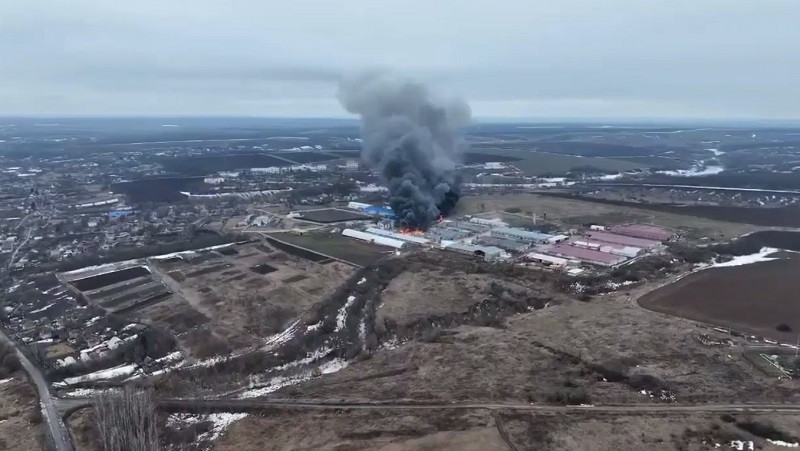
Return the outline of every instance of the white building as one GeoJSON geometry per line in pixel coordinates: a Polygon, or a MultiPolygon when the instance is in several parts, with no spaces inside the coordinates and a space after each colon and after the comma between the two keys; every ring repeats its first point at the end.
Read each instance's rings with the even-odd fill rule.
{"type": "Polygon", "coordinates": [[[354,238],[364,241],[376,244],[392,247],[396,249],[403,249],[407,244],[407,242],[385,236],[377,235],[352,229],[345,229],[342,233],[343,236],[354,238]]]}
{"type": "Polygon", "coordinates": [[[539,253],[534,252],[530,252],[524,257],[528,260],[535,261],[543,264],[549,266],[564,267],[568,265],[569,261],[568,259],[557,257],[539,253]]]}
{"type": "Polygon", "coordinates": [[[429,244],[431,240],[420,236],[403,234],[397,233],[390,230],[378,228],[367,228],[366,232],[377,235],[385,236],[390,238],[422,245],[429,244]]]}
{"type": "Polygon", "coordinates": [[[499,227],[491,230],[489,235],[496,237],[534,243],[545,243],[553,237],[552,235],[515,228],[503,227],[499,227]]]}
{"type": "Polygon", "coordinates": [[[348,203],[347,208],[355,210],[359,210],[359,211],[372,206],[372,205],[365,203],[351,201],[351,202],[348,203]]]}
{"type": "Polygon", "coordinates": [[[472,217],[469,221],[473,223],[491,226],[498,227],[508,227],[509,224],[497,218],[488,219],[477,217],[472,217]]]}

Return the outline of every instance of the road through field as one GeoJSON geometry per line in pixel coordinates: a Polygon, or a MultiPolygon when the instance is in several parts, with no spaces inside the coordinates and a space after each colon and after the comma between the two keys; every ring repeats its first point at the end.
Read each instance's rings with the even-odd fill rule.
{"type": "Polygon", "coordinates": [[[284,400],[233,399],[217,400],[164,399],[158,402],[159,408],[166,411],[181,411],[190,410],[236,412],[249,412],[272,409],[303,409],[362,410],[439,410],[443,409],[456,410],[473,410],[478,409],[536,411],[540,412],[567,413],[589,412],[596,413],[680,413],[695,412],[716,413],[735,412],[800,414],[800,404],[640,404],[618,405],[556,405],[491,402],[482,403],[398,402],[324,402],[284,400]]]}
{"type": "Polygon", "coordinates": [[[43,415],[47,425],[49,434],[56,451],[70,451],[73,449],[70,436],[56,406],[58,399],[52,396],[49,389],[49,385],[41,372],[17,347],[15,342],[9,339],[1,329],[0,331],[0,339],[12,344],[17,354],[24,369],[34,383],[38,392],[43,415]]]}

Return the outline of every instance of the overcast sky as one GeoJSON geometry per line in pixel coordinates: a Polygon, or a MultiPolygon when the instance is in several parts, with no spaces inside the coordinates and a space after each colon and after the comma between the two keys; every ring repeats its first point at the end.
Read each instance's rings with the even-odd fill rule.
{"type": "Polygon", "coordinates": [[[0,0],[0,115],[54,115],[63,114],[234,115],[324,117],[346,115],[335,99],[337,74],[381,65],[430,82],[437,90],[466,98],[477,117],[585,117],[800,118],[800,0],[279,0],[50,0],[0,0]]]}

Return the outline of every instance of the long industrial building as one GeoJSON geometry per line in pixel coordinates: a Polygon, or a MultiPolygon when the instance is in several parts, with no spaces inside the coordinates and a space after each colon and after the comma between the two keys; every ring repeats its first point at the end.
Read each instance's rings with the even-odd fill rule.
{"type": "Polygon", "coordinates": [[[582,248],[561,243],[552,247],[547,251],[553,254],[567,258],[578,259],[590,263],[605,266],[614,266],[626,261],[626,257],[587,248],[582,248]]]}
{"type": "Polygon", "coordinates": [[[381,245],[392,247],[396,249],[404,249],[408,243],[400,240],[388,237],[351,229],[345,229],[342,233],[343,236],[359,239],[368,242],[381,245]]]}
{"type": "Polygon", "coordinates": [[[494,237],[534,243],[545,243],[554,236],[551,235],[516,228],[504,227],[497,227],[499,228],[494,228],[490,231],[490,235],[494,237]]]}
{"type": "Polygon", "coordinates": [[[391,238],[416,244],[424,245],[425,244],[429,244],[432,240],[419,236],[406,234],[402,234],[394,232],[390,230],[377,228],[367,228],[366,232],[377,235],[385,236],[391,238]]]}
{"type": "Polygon", "coordinates": [[[613,233],[601,231],[589,231],[584,235],[592,241],[621,245],[637,247],[645,249],[653,249],[661,244],[657,241],[644,239],[621,235],[613,233]]]}

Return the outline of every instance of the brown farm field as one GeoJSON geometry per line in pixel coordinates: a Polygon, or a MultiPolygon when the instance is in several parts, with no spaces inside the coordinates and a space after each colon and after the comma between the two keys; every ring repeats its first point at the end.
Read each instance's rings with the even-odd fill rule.
{"type": "Polygon", "coordinates": [[[800,256],[780,252],[785,258],[741,266],[714,268],[693,273],[674,283],[662,287],[644,295],[638,301],[642,307],[659,312],[722,326],[768,338],[793,343],[800,328],[800,298],[797,294],[800,289],[800,256]],[[779,331],[775,328],[780,324],[788,325],[790,330],[779,331]]]}

